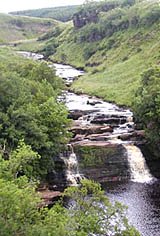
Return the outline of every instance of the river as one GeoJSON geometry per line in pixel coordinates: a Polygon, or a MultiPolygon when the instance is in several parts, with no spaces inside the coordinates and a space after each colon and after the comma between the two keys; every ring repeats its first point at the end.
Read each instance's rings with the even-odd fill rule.
{"type": "MultiPolygon", "coordinates": [[[[127,215],[130,223],[138,229],[142,236],[160,236],[160,181],[156,179],[152,179],[150,173],[145,173],[146,167],[142,170],[144,175],[140,182],[139,173],[135,173],[135,178],[131,181],[127,181],[107,182],[102,184],[103,188],[108,196],[112,202],[119,201],[128,206],[127,215]]],[[[94,112],[100,111],[104,114],[108,113],[113,114],[120,114],[124,116],[132,117],[132,112],[127,109],[122,109],[113,104],[105,102],[92,106],[86,103],[90,100],[94,101],[98,99],[94,98],[91,98],[86,95],[77,95],[73,93],[66,93],[66,104],[69,110],[79,109],[82,110],[91,110],[94,112]]],[[[81,75],[83,72],[79,72],[70,66],[54,64],[57,71],[57,74],[71,83],[73,82],[75,76],[81,75]]],[[[120,133],[126,132],[127,126],[123,124],[114,131],[115,136],[120,133]]],[[[142,155],[140,152],[137,156],[142,155]]],[[[82,121],[86,123],[86,120],[82,121]]]]}
{"type": "MultiPolygon", "coordinates": [[[[133,142],[127,141],[129,140],[123,141],[117,138],[121,135],[132,132],[134,128],[134,124],[132,120],[133,113],[128,109],[123,109],[113,104],[105,102],[99,99],[94,97],[90,97],[86,95],[77,95],[73,93],[68,92],[64,92],[61,99],[65,99],[66,105],[70,111],[76,110],[85,111],[85,115],[84,115],[78,119],[78,122],[85,126],[90,124],[96,116],[100,115],[108,119],[108,116],[113,118],[118,117],[125,122],[120,122],[113,130],[112,134],[109,136],[107,136],[107,142],[118,142],[122,143],[125,147],[128,154],[128,161],[130,162],[130,166],[131,176],[130,180],[125,181],[121,181],[107,182],[102,184],[103,189],[105,190],[106,194],[112,202],[119,201],[123,203],[128,206],[127,215],[130,223],[138,229],[142,236],[160,236],[160,181],[152,176],[147,166],[144,158],[139,148],[136,147],[133,142]]],[[[54,64],[50,67],[54,67],[58,76],[62,77],[66,82],[68,86],[74,81],[75,77],[83,74],[83,72],[75,69],[70,66],[59,64],[54,64]]],[[[36,54],[26,53],[22,52],[22,54],[28,57],[34,57],[34,59],[41,59],[41,55],[36,56],[36,54]]],[[[75,155],[71,154],[71,160],[73,160],[75,166],[75,155]]],[[[90,142],[87,138],[85,142],[90,142]]]]}

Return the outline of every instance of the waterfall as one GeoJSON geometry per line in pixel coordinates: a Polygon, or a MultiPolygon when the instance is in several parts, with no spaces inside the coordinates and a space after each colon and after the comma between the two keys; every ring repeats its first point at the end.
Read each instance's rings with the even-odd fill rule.
{"type": "Polygon", "coordinates": [[[76,155],[74,152],[73,148],[71,144],[68,144],[69,149],[70,148],[68,157],[66,158],[65,159],[65,163],[67,168],[66,172],[66,176],[67,182],[70,186],[75,186],[79,183],[82,178],[82,177],[79,172],[77,156],[76,155]]]}
{"type": "Polygon", "coordinates": [[[136,146],[132,144],[125,144],[122,146],[124,146],[127,152],[128,156],[128,160],[130,168],[131,174],[131,180],[135,182],[138,182],[143,183],[152,181],[154,178],[151,174],[148,168],[144,157],[140,149],[136,146]]]}

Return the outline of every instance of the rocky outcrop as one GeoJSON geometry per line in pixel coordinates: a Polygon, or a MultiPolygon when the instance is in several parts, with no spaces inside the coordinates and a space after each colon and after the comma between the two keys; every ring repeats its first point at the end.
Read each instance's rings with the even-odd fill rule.
{"type": "Polygon", "coordinates": [[[59,200],[62,194],[61,192],[57,191],[51,191],[47,189],[45,190],[39,191],[39,194],[42,200],[42,201],[39,205],[40,209],[42,207],[49,207],[53,206],[53,204],[59,200]]]}
{"type": "Polygon", "coordinates": [[[127,157],[126,151],[122,144],[113,144],[105,142],[86,142],[82,141],[84,142],[75,143],[74,146],[75,153],[76,153],[79,164],[80,173],[86,177],[94,180],[100,182],[110,181],[125,180],[130,178],[130,174],[127,157]]]}
{"type": "Polygon", "coordinates": [[[84,26],[89,23],[96,23],[98,20],[98,12],[97,10],[87,11],[82,11],[84,10],[80,11],[79,13],[74,14],[73,19],[73,23],[75,28],[80,28],[84,26]]]}
{"type": "Polygon", "coordinates": [[[73,19],[73,23],[75,28],[80,28],[84,26],[89,23],[96,23],[98,20],[98,16],[99,12],[106,12],[112,9],[113,9],[118,6],[118,3],[113,3],[107,2],[109,3],[98,4],[98,3],[94,5],[91,3],[89,7],[88,7],[85,5],[83,9],[81,9],[78,13],[74,14],[73,19]]]}

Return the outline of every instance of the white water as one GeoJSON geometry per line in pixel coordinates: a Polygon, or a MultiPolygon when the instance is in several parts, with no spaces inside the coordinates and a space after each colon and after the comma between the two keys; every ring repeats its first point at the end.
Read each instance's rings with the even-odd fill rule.
{"type": "Polygon", "coordinates": [[[70,186],[75,186],[79,183],[82,178],[82,177],[79,172],[77,156],[76,155],[74,152],[72,145],[67,145],[69,146],[71,150],[70,149],[70,153],[68,157],[63,158],[65,162],[67,167],[66,174],[67,181],[70,186]]]}
{"type": "Polygon", "coordinates": [[[129,165],[130,166],[131,176],[131,180],[135,182],[144,183],[152,181],[154,178],[150,173],[149,169],[148,168],[144,157],[140,149],[136,146],[132,144],[126,144],[122,145],[124,146],[127,152],[129,165]]]}

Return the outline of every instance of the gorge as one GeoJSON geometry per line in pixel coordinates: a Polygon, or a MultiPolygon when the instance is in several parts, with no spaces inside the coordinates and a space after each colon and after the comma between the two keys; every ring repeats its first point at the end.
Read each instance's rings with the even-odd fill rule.
{"type": "MultiPolygon", "coordinates": [[[[59,99],[64,101],[70,112],[70,118],[73,118],[73,125],[70,130],[74,133],[74,135],[69,145],[69,150],[67,153],[65,160],[65,156],[59,157],[65,161],[64,170],[69,185],[76,184],[79,180],[81,175],[88,178],[91,178],[102,183],[102,185],[111,201],[120,201],[128,205],[128,214],[129,220],[140,232],[142,236],[152,235],[154,236],[158,236],[160,223],[158,213],[160,209],[159,206],[159,181],[152,177],[146,165],[145,160],[140,150],[136,145],[141,145],[145,142],[143,132],[135,129],[132,117],[133,115],[129,109],[121,108],[113,104],[105,102],[97,98],[84,95],[79,95],[65,91],[59,99]]],[[[66,71],[67,82],[73,81],[75,77],[79,75],[78,71],[69,66],[56,64],[52,65],[57,69],[57,74],[65,79],[64,75],[66,71]]]]}

